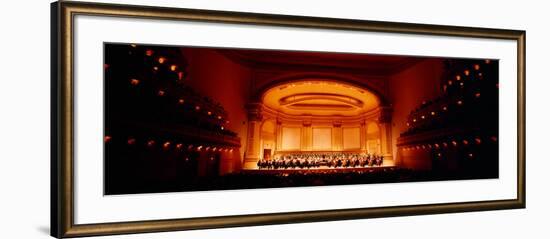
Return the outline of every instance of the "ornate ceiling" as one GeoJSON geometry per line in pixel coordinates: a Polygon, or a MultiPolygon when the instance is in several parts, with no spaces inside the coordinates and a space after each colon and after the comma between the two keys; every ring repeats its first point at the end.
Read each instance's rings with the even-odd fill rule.
{"type": "Polygon", "coordinates": [[[367,112],[376,108],[380,103],[376,95],[367,90],[349,84],[318,79],[305,79],[300,81],[278,85],[266,91],[262,97],[262,103],[267,107],[271,109],[288,115],[299,116],[356,116],[367,112]]]}

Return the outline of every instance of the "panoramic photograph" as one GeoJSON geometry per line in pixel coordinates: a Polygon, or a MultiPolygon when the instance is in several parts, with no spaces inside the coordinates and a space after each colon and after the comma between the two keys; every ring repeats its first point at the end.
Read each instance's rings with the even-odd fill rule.
{"type": "Polygon", "coordinates": [[[152,45],[125,43],[104,43],[104,195],[246,189],[438,181],[447,180],[495,179],[499,177],[499,101],[499,61],[494,59],[476,59],[354,53],[152,45]]]}

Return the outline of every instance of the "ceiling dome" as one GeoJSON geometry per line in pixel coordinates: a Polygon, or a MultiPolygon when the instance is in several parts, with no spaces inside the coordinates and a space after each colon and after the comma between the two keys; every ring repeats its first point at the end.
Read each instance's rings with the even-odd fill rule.
{"type": "Polygon", "coordinates": [[[368,90],[350,84],[331,81],[310,79],[312,80],[304,80],[275,86],[265,92],[262,98],[263,104],[271,109],[288,115],[301,116],[356,116],[374,109],[380,104],[378,97],[368,90]]]}

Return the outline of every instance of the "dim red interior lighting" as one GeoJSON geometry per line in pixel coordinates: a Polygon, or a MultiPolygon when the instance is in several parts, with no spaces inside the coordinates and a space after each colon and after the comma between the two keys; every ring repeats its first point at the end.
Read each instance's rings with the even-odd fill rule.
{"type": "Polygon", "coordinates": [[[169,149],[169,148],[171,144],[168,140],[167,142],[164,143],[163,146],[164,149],[169,149]]]}
{"type": "Polygon", "coordinates": [[[107,134],[104,138],[104,142],[106,142],[106,143],[111,141],[112,137],[108,135],[107,134]]]}
{"type": "Polygon", "coordinates": [[[180,98],[178,101],[179,104],[184,104],[185,102],[185,100],[180,98]]]}
{"type": "Polygon", "coordinates": [[[132,138],[130,138],[127,140],[127,144],[130,145],[134,145],[136,143],[136,139],[132,138]]]}
{"type": "Polygon", "coordinates": [[[151,147],[155,145],[155,141],[154,140],[150,140],[147,142],[147,146],[151,147]]]}
{"type": "Polygon", "coordinates": [[[165,91],[161,90],[159,90],[158,93],[159,96],[164,96],[165,95],[165,91]]]}
{"type": "Polygon", "coordinates": [[[131,79],[130,81],[131,85],[135,86],[139,84],[140,81],[136,79],[131,79]]]}
{"type": "Polygon", "coordinates": [[[146,56],[152,56],[154,53],[154,51],[149,49],[145,51],[146,56]]]}

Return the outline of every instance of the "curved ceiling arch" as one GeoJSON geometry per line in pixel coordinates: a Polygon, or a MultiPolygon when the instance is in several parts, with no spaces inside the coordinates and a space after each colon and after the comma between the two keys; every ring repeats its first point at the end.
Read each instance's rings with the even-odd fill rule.
{"type": "Polygon", "coordinates": [[[375,109],[382,104],[376,93],[362,87],[345,82],[323,79],[313,78],[311,79],[304,79],[278,84],[264,91],[260,98],[263,105],[275,111],[294,116],[357,116],[375,109]]]}
{"type": "Polygon", "coordinates": [[[334,82],[339,83],[346,84],[360,88],[368,91],[374,94],[379,100],[381,105],[388,105],[389,101],[382,91],[379,86],[375,85],[364,79],[360,78],[350,75],[334,74],[326,72],[305,72],[303,73],[297,73],[281,75],[269,79],[266,84],[262,84],[256,91],[252,98],[257,102],[261,102],[263,97],[268,90],[272,88],[280,85],[312,79],[316,79],[329,82],[334,82]]]}

